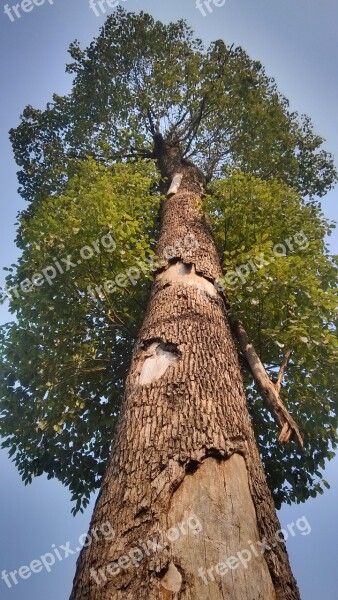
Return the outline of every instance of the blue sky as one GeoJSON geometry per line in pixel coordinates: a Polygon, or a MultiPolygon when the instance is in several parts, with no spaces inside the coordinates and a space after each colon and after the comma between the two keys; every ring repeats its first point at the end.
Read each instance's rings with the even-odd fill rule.
{"type": "MultiPolygon", "coordinates": [[[[338,56],[337,49],[338,27],[338,3],[334,0],[227,0],[222,7],[213,6],[213,12],[205,17],[196,9],[195,0],[173,0],[166,2],[155,0],[127,0],[121,3],[129,10],[145,10],[164,21],[185,17],[204,41],[221,38],[227,43],[243,46],[253,58],[261,60],[270,75],[276,78],[279,88],[291,101],[292,108],[311,115],[317,131],[327,139],[326,148],[338,157],[337,109],[338,105],[338,56]]],[[[69,43],[76,38],[83,44],[89,43],[104,20],[104,16],[98,18],[89,7],[89,0],[49,0],[13,21],[3,12],[6,1],[0,0],[0,27],[2,99],[0,118],[1,155],[0,168],[1,179],[0,264],[5,265],[15,261],[18,253],[14,243],[16,213],[24,207],[24,202],[17,194],[16,168],[8,139],[8,129],[18,124],[19,115],[27,104],[42,108],[54,92],[62,94],[70,90],[71,79],[64,71],[69,43]]],[[[80,535],[86,531],[93,506],[93,501],[85,514],[74,518],[70,514],[70,495],[59,483],[40,478],[26,488],[5,453],[1,451],[0,534],[0,569],[14,570],[49,552],[53,544],[59,546],[70,542],[74,549],[80,535]]],[[[287,543],[295,575],[299,583],[303,600],[317,600],[321,597],[338,597],[337,548],[338,526],[337,517],[338,459],[327,467],[326,477],[333,487],[322,496],[303,505],[284,508],[279,515],[283,526],[305,515],[312,528],[311,535],[291,537],[287,543]]],[[[63,600],[69,597],[76,556],[72,556],[57,563],[50,572],[36,574],[10,589],[0,579],[0,597],[6,600],[63,600]]],[[[332,191],[322,203],[327,217],[338,220],[337,191],[332,191]]],[[[6,322],[9,318],[5,305],[0,308],[0,323],[6,322]]],[[[338,233],[332,237],[332,249],[338,253],[338,233]]],[[[0,271],[0,286],[6,275],[0,271]]],[[[15,3],[9,0],[10,7],[15,3]]]]}

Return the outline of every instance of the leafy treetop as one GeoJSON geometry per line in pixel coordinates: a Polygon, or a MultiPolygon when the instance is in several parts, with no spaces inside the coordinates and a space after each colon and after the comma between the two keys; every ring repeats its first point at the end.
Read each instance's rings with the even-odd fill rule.
{"type": "Polygon", "coordinates": [[[27,200],[38,202],[45,197],[61,191],[68,176],[69,159],[91,155],[106,164],[125,157],[150,157],[153,151],[153,137],[159,130],[166,140],[175,138],[180,141],[183,157],[194,161],[210,179],[218,177],[227,166],[234,166],[265,179],[277,178],[301,192],[303,196],[322,196],[334,183],[336,175],[331,156],[322,148],[323,139],[314,132],[310,119],[290,111],[288,102],[278,91],[274,80],[267,76],[261,64],[251,59],[242,48],[229,47],[221,40],[214,41],[207,50],[183,20],[165,25],[145,13],[133,14],[118,8],[107,20],[98,37],[83,51],[77,41],[70,45],[71,62],[66,69],[75,76],[72,91],[67,97],[55,95],[44,111],[29,106],[24,110],[20,126],[10,132],[16,160],[21,169],[19,173],[20,191],[27,200]]]}

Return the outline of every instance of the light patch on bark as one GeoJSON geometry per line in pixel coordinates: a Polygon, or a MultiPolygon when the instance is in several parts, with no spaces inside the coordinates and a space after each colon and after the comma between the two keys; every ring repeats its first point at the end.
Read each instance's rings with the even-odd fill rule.
{"type": "Polygon", "coordinates": [[[187,264],[180,262],[176,262],[157,276],[157,280],[162,282],[165,285],[173,285],[177,284],[182,285],[190,285],[195,287],[211,296],[217,296],[217,291],[214,285],[207,279],[197,274],[194,264],[187,264]]]}
{"type": "Polygon", "coordinates": [[[173,178],[171,185],[168,191],[167,196],[168,198],[173,195],[175,195],[178,191],[180,187],[182,181],[183,175],[182,173],[176,173],[173,178]]]}
{"type": "Polygon", "coordinates": [[[162,592],[162,596],[163,600],[175,600],[179,598],[179,593],[181,589],[182,583],[182,577],[175,565],[171,562],[167,571],[161,581],[162,592]]]}
{"type": "Polygon", "coordinates": [[[267,564],[257,542],[261,541],[258,530],[256,513],[249,488],[247,468],[243,457],[235,453],[228,460],[220,461],[208,457],[193,474],[188,474],[172,497],[168,520],[168,527],[174,527],[188,515],[195,514],[202,524],[202,531],[197,535],[191,530],[187,536],[181,536],[171,545],[172,561],[179,567],[189,585],[179,597],[183,600],[236,600],[276,600],[276,595],[267,564]],[[249,551],[251,556],[244,566],[237,557],[237,567],[224,571],[224,563],[232,556],[244,550],[249,551]],[[252,551],[253,546],[256,550],[257,556],[252,551]]]}
{"type": "Polygon", "coordinates": [[[139,384],[142,385],[150,384],[158,380],[163,376],[170,365],[178,361],[178,354],[162,347],[160,342],[155,342],[150,345],[148,349],[143,352],[141,359],[142,365],[139,377],[139,384]]]}

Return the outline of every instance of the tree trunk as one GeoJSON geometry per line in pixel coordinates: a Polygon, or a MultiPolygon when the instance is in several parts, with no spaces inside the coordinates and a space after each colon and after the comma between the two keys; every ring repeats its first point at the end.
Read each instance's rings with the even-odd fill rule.
{"type": "Polygon", "coordinates": [[[237,355],[228,324],[223,301],[212,282],[221,275],[219,259],[209,228],[201,208],[204,180],[199,170],[181,161],[178,146],[166,144],[158,135],[155,146],[160,169],[171,181],[175,174],[182,174],[184,178],[176,178],[173,191],[164,203],[158,254],[166,263],[156,274],[146,315],[134,352],[112,455],[96,505],[90,528],[92,541],[79,557],[71,600],[222,600],[298,600],[300,596],[290,568],[284,543],[275,537],[280,527],[258,452],[247,408],[237,355]],[[101,533],[108,522],[115,531],[115,538],[109,540],[101,533]]]}

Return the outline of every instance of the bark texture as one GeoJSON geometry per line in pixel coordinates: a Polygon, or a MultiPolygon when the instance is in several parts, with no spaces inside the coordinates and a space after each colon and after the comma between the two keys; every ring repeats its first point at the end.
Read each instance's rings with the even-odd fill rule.
{"type": "Polygon", "coordinates": [[[174,146],[168,148],[158,139],[157,156],[162,173],[170,178],[180,172],[183,176],[180,185],[164,204],[162,212],[162,230],[157,251],[166,264],[156,275],[146,316],[135,347],[114,448],[92,519],[91,530],[109,522],[117,533],[113,542],[103,538],[83,550],[79,558],[71,600],[194,600],[299,600],[299,593],[290,569],[284,544],[275,540],[280,527],[259,456],[247,408],[237,355],[228,324],[223,300],[211,283],[222,274],[217,252],[201,208],[203,177],[193,166],[182,163],[174,146]],[[219,565],[233,555],[263,540],[271,547],[264,554],[254,555],[246,569],[242,564],[225,574],[219,565]],[[213,568],[205,583],[198,569],[213,568]],[[137,565],[129,557],[137,555],[140,559],[137,565]],[[182,240],[198,242],[182,244],[182,240]],[[190,527],[198,522],[201,527],[190,527]],[[167,259],[169,246],[171,258],[167,259]]]}

